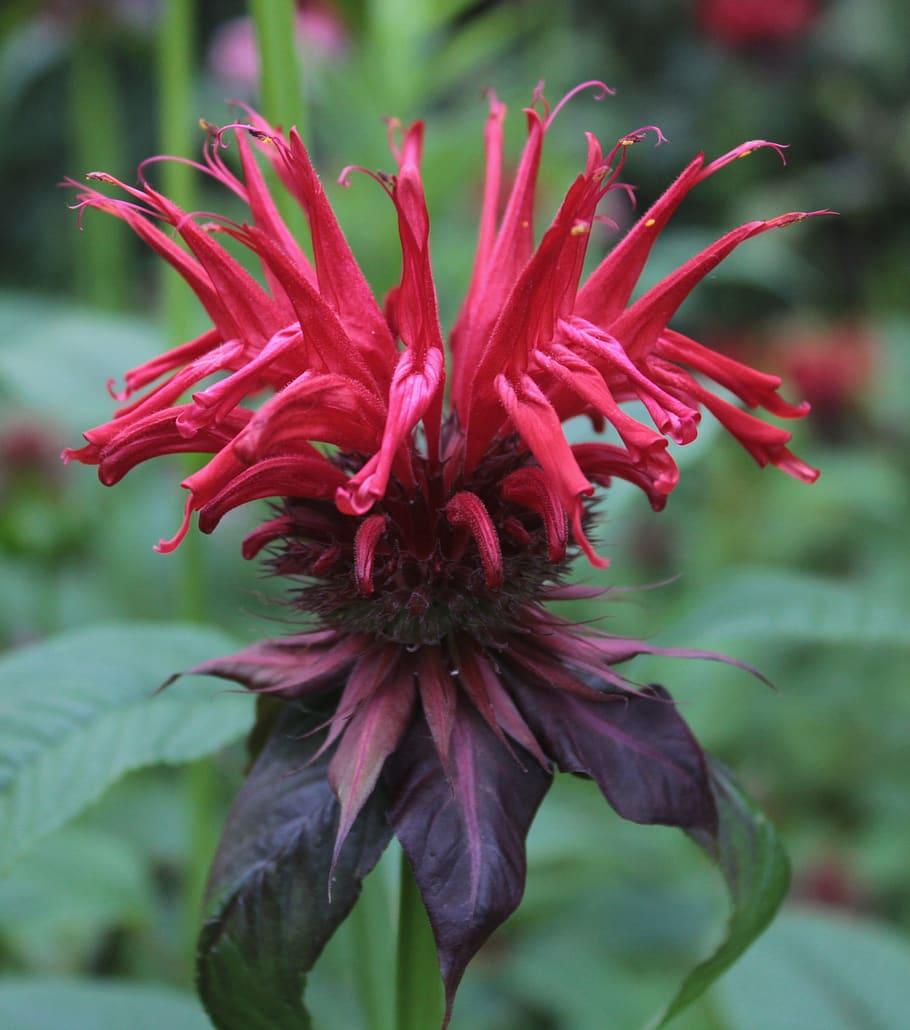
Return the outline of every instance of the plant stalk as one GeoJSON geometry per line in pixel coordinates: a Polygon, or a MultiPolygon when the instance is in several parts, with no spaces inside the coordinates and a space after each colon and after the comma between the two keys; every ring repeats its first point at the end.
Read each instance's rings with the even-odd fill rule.
{"type": "Polygon", "coordinates": [[[445,1007],[435,943],[427,914],[409,863],[402,854],[401,866],[397,963],[397,1030],[433,1030],[441,1025],[445,1007]]]}
{"type": "MultiPolygon", "coordinates": [[[[296,38],[296,6],[293,0],[249,0],[256,33],[260,64],[260,111],[270,123],[287,131],[295,125],[303,139],[307,139],[307,120],[302,88],[296,38]]],[[[304,228],[303,215],[290,195],[282,188],[274,190],[276,205],[294,236],[301,241],[304,228]]],[[[269,173],[270,182],[275,181],[269,173]]]]}
{"type": "MultiPolygon", "coordinates": [[[[121,114],[117,101],[118,93],[110,46],[89,31],[82,30],[72,49],[70,69],[70,102],[75,168],[84,173],[101,169],[117,176],[127,175],[121,114]]],[[[92,218],[84,234],[79,234],[75,251],[75,278],[78,292],[83,300],[98,307],[109,309],[124,308],[130,277],[128,265],[130,259],[129,240],[118,220],[106,216],[92,218]]]]}
{"type": "Polygon", "coordinates": [[[348,920],[351,933],[352,967],[355,984],[361,1005],[366,1030],[396,1030],[394,1020],[394,956],[387,944],[393,940],[394,928],[392,906],[384,869],[380,865],[364,880],[360,896],[348,920]]]}
{"type": "MultiPolygon", "coordinates": [[[[193,99],[193,68],[195,0],[163,0],[158,43],[159,134],[161,153],[184,157],[192,156],[196,123],[193,99]]],[[[161,295],[165,330],[168,345],[175,345],[192,335],[193,298],[189,288],[174,269],[162,263],[161,295]]],[[[199,537],[191,532],[181,545],[181,571],[179,593],[179,609],[184,619],[198,622],[205,621],[205,573],[199,537]]],[[[156,169],[163,192],[185,210],[193,211],[195,205],[195,185],[192,169],[179,162],[163,162],[156,169]]],[[[198,464],[190,457],[186,463],[187,474],[194,472],[198,464]]]]}

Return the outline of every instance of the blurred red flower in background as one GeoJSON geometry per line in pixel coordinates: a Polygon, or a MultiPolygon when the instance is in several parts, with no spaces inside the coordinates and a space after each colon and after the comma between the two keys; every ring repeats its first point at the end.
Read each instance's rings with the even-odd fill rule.
{"type": "Polygon", "coordinates": [[[702,28],[719,40],[732,46],[739,47],[787,41],[802,35],[816,19],[819,13],[818,0],[698,0],[697,19],[702,28]]]}

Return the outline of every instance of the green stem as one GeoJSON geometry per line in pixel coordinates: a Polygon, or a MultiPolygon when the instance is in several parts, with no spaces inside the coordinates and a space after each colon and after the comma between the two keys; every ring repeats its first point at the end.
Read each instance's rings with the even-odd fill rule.
{"type": "MultiPolygon", "coordinates": [[[[287,131],[295,125],[303,139],[307,138],[307,120],[301,83],[299,62],[296,41],[296,6],[294,0],[250,0],[250,8],[256,31],[260,63],[260,100],[261,112],[270,123],[287,131]]],[[[276,204],[292,232],[298,240],[303,238],[304,223],[302,214],[291,196],[283,189],[274,190],[276,204]]]]}
{"type": "MultiPolygon", "coordinates": [[[[119,93],[108,43],[89,32],[82,32],[71,52],[70,81],[70,97],[75,167],[83,172],[103,170],[119,176],[127,174],[123,145],[124,136],[117,100],[119,93]]],[[[123,308],[130,279],[128,239],[117,219],[99,217],[91,219],[84,234],[79,234],[74,273],[79,294],[86,302],[109,309],[123,308]]]]}
{"type": "Polygon", "coordinates": [[[187,827],[187,856],[182,893],[182,914],[189,965],[193,969],[204,892],[209,868],[217,847],[220,833],[220,822],[218,801],[219,789],[219,777],[212,758],[203,758],[187,766],[182,775],[183,787],[186,792],[189,823],[187,827]]]}
{"type": "Polygon", "coordinates": [[[393,939],[392,909],[383,868],[379,867],[364,880],[361,894],[348,920],[351,932],[353,974],[362,1009],[366,1030],[394,1030],[394,997],[393,958],[387,943],[393,939]]]}
{"type": "MultiPolygon", "coordinates": [[[[158,87],[160,148],[163,153],[191,157],[196,135],[196,121],[193,97],[193,65],[195,0],[164,0],[158,39],[158,87]]],[[[203,621],[205,617],[205,573],[201,546],[197,535],[190,533],[182,544],[179,608],[184,618],[193,621],[203,621]]],[[[170,345],[186,340],[191,335],[194,309],[192,294],[176,271],[162,263],[162,304],[166,335],[170,345]]],[[[185,210],[193,210],[195,206],[195,185],[192,169],[179,162],[163,162],[157,169],[163,192],[185,210]]],[[[187,459],[187,473],[195,471],[197,464],[194,459],[187,459]]]]}
{"type": "Polygon", "coordinates": [[[408,861],[402,855],[397,962],[397,1030],[431,1030],[441,1024],[444,1011],[444,1000],[434,939],[425,908],[408,861]]]}
{"type": "MultiPolygon", "coordinates": [[[[194,0],[163,0],[158,43],[158,88],[160,148],[163,153],[189,158],[193,149],[196,121],[194,117],[192,96],[194,0]]],[[[192,297],[188,288],[176,271],[163,263],[162,294],[166,325],[173,342],[186,337],[191,330],[192,297]]],[[[179,162],[163,162],[156,170],[163,192],[185,209],[192,209],[195,191],[192,169],[179,162]]]]}

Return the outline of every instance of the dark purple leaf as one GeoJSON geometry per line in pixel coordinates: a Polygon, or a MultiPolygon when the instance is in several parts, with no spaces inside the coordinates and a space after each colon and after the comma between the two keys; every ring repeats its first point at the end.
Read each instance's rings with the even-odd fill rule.
{"type": "Polygon", "coordinates": [[[332,934],[354,906],[362,880],[379,858],[391,835],[381,797],[374,794],[361,811],[335,867],[330,901],[329,874],[340,809],[326,777],[329,752],[309,765],[325,733],[305,736],[325,719],[289,703],[278,718],[230,812],[210,876],[207,907],[209,915],[200,935],[197,965],[197,987],[213,1024],[221,1030],[300,1030],[311,1025],[302,998],[306,975],[332,934]]]}
{"type": "Polygon", "coordinates": [[[388,760],[382,777],[389,791],[390,819],[413,870],[425,904],[436,941],[447,998],[447,1016],[466,965],[491,934],[518,906],[524,890],[526,868],[525,839],[534,815],[551,782],[551,776],[516,745],[514,756],[469,704],[461,699],[457,707],[450,743],[448,771],[444,770],[428,727],[423,719],[416,720],[396,753],[388,760]]]}
{"type": "Polygon", "coordinates": [[[638,823],[655,823],[716,832],[717,816],[702,751],[665,690],[655,686],[640,694],[605,693],[602,700],[590,700],[550,686],[529,686],[513,680],[510,684],[523,714],[544,749],[552,757],[561,771],[588,775],[597,782],[608,801],[622,817],[638,823]]]}

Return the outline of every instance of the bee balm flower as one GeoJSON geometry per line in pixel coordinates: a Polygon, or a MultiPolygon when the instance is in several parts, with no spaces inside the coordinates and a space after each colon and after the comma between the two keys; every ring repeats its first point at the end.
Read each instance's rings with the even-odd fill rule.
{"type": "Polygon", "coordinates": [[[338,804],[333,864],[359,814],[381,781],[386,815],[412,865],[434,929],[449,1003],[470,957],[520,901],[525,874],[524,837],[556,769],[591,777],[617,812],[631,820],[714,832],[717,817],[702,754],[665,689],[632,685],[616,668],[639,653],[699,656],[579,628],[549,612],[546,603],[587,595],[564,581],[576,548],[605,566],[589,540],[595,489],[620,476],[639,486],[658,510],[679,479],[667,442],[691,443],[705,409],[758,461],[810,482],[817,474],[788,450],[789,434],[714,392],[717,385],[747,406],[792,419],[808,410],[780,399],[780,380],[724,357],[669,326],[693,288],[744,240],[806,218],[798,211],[734,228],[634,301],[630,299],[654,243],[687,193],[737,158],[775,143],[751,141],[710,162],[698,154],[582,284],[582,269],[599,203],[619,181],[631,145],[658,131],[651,126],[626,134],[607,150],[589,133],[585,163],[540,242],[534,239],[535,187],[544,138],[556,114],[538,92],[526,114],[527,138],[504,208],[500,208],[504,106],[492,96],[485,132],[486,178],[474,271],[447,348],[441,335],[429,247],[429,219],[421,181],[422,123],[390,136],[397,172],[373,175],[396,209],[402,257],[401,280],[380,307],[351,253],[299,135],[282,135],[251,112],[249,124],[231,126],[240,155],[239,175],[223,161],[227,130],[210,130],[200,167],[249,206],[248,223],[185,213],[141,177],[136,188],[96,173],[88,178],[121,187],[123,198],[82,187],[77,204],[117,215],[183,275],[212,319],[208,332],[128,373],[115,419],[86,433],[87,444],[65,456],[97,466],[102,483],[113,484],[141,461],[186,450],[213,456],[182,484],[189,491],[184,522],[162,551],[175,549],[197,513],[200,530],[210,533],[229,510],[253,500],[276,498],[275,512],[244,541],[247,559],[265,551],[274,572],[296,579],[295,601],[317,624],[306,633],[264,642],[199,667],[261,693],[328,707],[320,750],[338,804]],[[312,265],[282,221],[262,178],[257,149],[308,215],[314,258],[312,265]],[[569,443],[562,423],[581,414],[614,433],[613,442],[569,443]],[[233,237],[259,258],[263,286],[218,243],[219,233],[233,237]],[[622,407],[640,400],[649,424],[622,407]]]}

